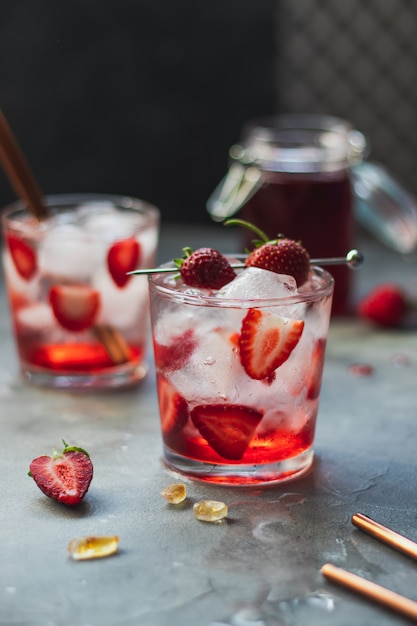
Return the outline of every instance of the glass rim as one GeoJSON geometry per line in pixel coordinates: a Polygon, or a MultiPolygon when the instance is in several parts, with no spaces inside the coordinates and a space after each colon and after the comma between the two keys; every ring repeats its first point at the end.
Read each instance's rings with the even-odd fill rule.
{"type": "MultiPolygon", "coordinates": [[[[315,276],[323,281],[323,284],[319,285],[317,289],[311,289],[286,296],[278,296],[266,298],[221,298],[211,295],[188,293],[176,290],[172,287],[158,283],[158,273],[148,275],[148,282],[150,290],[165,298],[178,303],[197,306],[203,306],[217,308],[265,308],[279,305],[282,306],[289,306],[298,303],[311,303],[332,295],[334,284],[334,278],[328,271],[317,265],[312,265],[311,269],[315,276]]],[[[162,267],[177,267],[171,262],[159,266],[162,267]]],[[[225,255],[229,260],[231,256],[235,259],[239,259],[239,255],[225,255]]]]}
{"type": "MultiPolygon", "coordinates": [[[[117,210],[131,210],[141,214],[148,220],[143,226],[143,228],[158,224],[160,217],[160,211],[155,205],[145,200],[126,195],[86,192],[88,193],[77,193],[49,194],[42,197],[46,205],[58,213],[68,210],[82,204],[107,203],[112,204],[117,210]]],[[[42,227],[43,222],[48,223],[48,218],[41,220],[36,224],[31,223],[31,225],[22,227],[22,223],[18,218],[25,215],[32,215],[23,200],[17,200],[4,206],[1,210],[1,217],[4,228],[11,229],[15,228],[21,231],[38,230],[44,230],[42,227]]]]}

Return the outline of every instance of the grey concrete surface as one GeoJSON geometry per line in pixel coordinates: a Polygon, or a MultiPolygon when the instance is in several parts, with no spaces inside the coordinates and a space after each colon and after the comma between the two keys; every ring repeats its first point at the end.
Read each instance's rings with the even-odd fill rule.
{"type": "MultiPolygon", "coordinates": [[[[417,541],[417,470],[416,447],[417,423],[417,332],[413,329],[390,331],[373,330],[355,319],[332,320],[316,439],[316,458],[312,472],[298,481],[269,489],[222,488],[189,482],[187,501],[180,507],[169,506],[159,493],[173,478],[162,465],[156,396],[152,365],[146,381],[135,390],[113,393],[81,394],[43,390],[20,383],[3,288],[0,293],[0,422],[1,444],[0,462],[1,506],[0,625],[5,626],[309,626],[391,625],[407,623],[404,619],[323,580],[319,567],[329,561],[417,600],[417,570],[414,562],[352,527],[351,514],[360,511],[417,541]],[[27,475],[29,463],[36,456],[58,446],[62,438],[89,449],[96,472],[86,498],[78,508],[69,509],[45,497],[27,475]],[[121,538],[118,554],[106,559],[83,562],[71,561],[66,549],[70,538],[93,534],[116,534],[121,538]],[[221,499],[229,505],[229,517],[224,523],[213,525],[194,520],[192,503],[201,498],[221,499]],[[359,362],[374,366],[372,377],[353,377],[348,366],[359,362]]],[[[358,278],[358,292],[389,276],[412,286],[417,267],[366,243],[367,262],[358,278]]],[[[233,241],[219,240],[218,229],[199,231],[163,227],[160,252],[164,257],[175,247],[202,241],[234,246],[233,241]]]]}

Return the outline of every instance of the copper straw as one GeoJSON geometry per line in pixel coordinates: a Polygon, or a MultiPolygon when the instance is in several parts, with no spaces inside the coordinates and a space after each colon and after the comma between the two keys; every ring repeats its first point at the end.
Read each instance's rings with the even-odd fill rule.
{"type": "Polygon", "coordinates": [[[417,622],[417,602],[359,576],[331,564],[326,564],[321,567],[321,572],[323,576],[336,583],[368,598],[417,622]]]}
{"type": "Polygon", "coordinates": [[[6,120],[3,113],[0,108],[0,159],[9,179],[17,194],[23,201],[32,214],[39,220],[46,218],[48,215],[48,210],[43,201],[40,189],[6,120]]]}
{"type": "MultiPolygon", "coordinates": [[[[3,113],[0,108],[0,160],[12,186],[29,211],[39,220],[47,218],[49,211],[43,200],[42,193],[12,132],[3,113]]],[[[129,361],[130,349],[122,336],[115,328],[108,326],[104,327],[96,326],[94,331],[97,338],[102,344],[114,364],[121,364],[129,361]]]]}
{"type": "Polygon", "coordinates": [[[366,516],[360,513],[357,513],[352,516],[352,523],[366,533],[378,539],[382,542],[402,552],[415,559],[417,559],[417,544],[411,540],[388,528],[366,516]]]}
{"type": "Polygon", "coordinates": [[[93,331],[97,339],[104,347],[109,357],[115,365],[120,365],[129,361],[130,349],[126,341],[120,332],[112,326],[101,324],[103,325],[95,325],[93,331]]]}

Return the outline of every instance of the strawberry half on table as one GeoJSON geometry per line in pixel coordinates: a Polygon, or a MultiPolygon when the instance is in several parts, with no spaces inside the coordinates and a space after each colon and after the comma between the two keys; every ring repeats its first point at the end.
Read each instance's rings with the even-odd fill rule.
{"type": "Polygon", "coordinates": [[[34,459],[31,463],[28,475],[32,477],[42,492],[50,498],[67,505],[75,505],[81,502],[87,492],[93,477],[93,465],[88,452],[81,448],[74,446],[70,446],[63,440],[64,448],[62,453],[54,452],[52,456],[43,455],[34,459]]]}

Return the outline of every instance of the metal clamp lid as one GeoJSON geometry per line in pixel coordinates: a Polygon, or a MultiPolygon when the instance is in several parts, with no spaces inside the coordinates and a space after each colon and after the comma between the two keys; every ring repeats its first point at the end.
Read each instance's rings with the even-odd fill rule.
{"type": "Polygon", "coordinates": [[[417,251],[417,200],[393,178],[383,166],[377,163],[365,161],[352,168],[352,180],[355,216],[358,221],[380,241],[393,250],[401,254],[410,254],[417,251]]]}
{"type": "MultiPolygon", "coordinates": [[[[207,200],[207,209],[214,221],[221,221],[237,213],[242,206],[253,196],[263,183],[261,170],[253,165],[246,164],[238,160],[231,164],[227,174],[220,182],[207,200]]],[[[234,148],[238,148],[238,146],[231,147],[231,153],[234,148]]]]}

